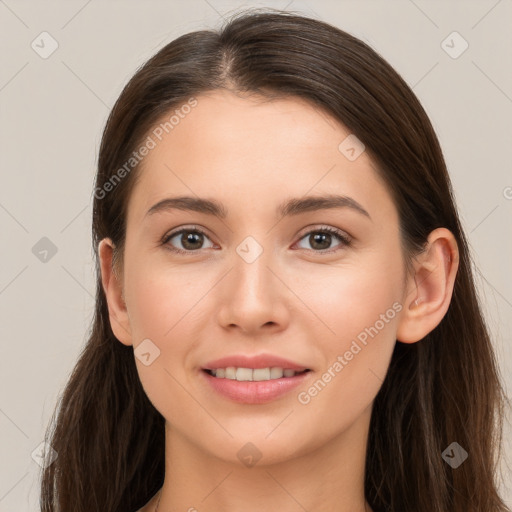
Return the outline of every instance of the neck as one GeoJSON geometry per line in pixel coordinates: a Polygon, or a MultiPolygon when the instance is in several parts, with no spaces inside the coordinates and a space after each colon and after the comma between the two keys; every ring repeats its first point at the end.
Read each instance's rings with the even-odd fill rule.
{"type": "MultiPolygon", "coordinates": [[[[263,464],[265,457],[251,467],[245,467],[236,457],[232,460],[219,458],[205,451],[179,432],[166,426],[166,471],[158,512],[166,510],[184,510],[192,512],[234,511],[259,512],[263,509],[271,511],[294,512],[301,509],[319,512],[372,512],[364,497],[364,466],[371,407],[350,428],[334,438],[313,449],[278,462],[263,464]]],[[[240,446],[244,445],[245,441],[240,441],[240,446]]]]}

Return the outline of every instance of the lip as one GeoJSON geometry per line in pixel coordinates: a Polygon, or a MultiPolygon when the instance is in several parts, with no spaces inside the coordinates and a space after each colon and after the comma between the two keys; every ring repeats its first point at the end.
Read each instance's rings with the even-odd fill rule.
{"type": "MultiPolygon", "coordinates": [[[[252,368],[254,369],[272,367],[279,367],[285,369],[291,369],[297,371],[302,371],[308,369],[308,367],[275,355],[267,354],[260,354],[253,356],[249,356],[241,354],[224,357],[209,362],[201,368],[210,370],[214,369],[231,367],[244,368],[252,368]]],[[[282,379],[276,379],[277,381],[282,379]]]]}
{"type": "Polygon", "coordinates": [[[289,392],[304,382],[313,372],[309,371],[292,377],[286,377],[264,381],[239,381],[226,378],[218,378],[211,375],[203,369],[199,372],[211,388],[224,397],[232,401],[244,404],[263,404],[275,400],[289,392]]]}

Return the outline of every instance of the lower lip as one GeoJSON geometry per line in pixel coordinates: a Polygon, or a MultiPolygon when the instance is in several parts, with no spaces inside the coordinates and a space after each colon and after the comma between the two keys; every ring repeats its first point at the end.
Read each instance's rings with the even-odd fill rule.
{"type": "Polygon", "coordinates": [[[311,371],[300,374],[293,377],[286,377],[262,381],[239,381],[232,379],[215,377],[201,369],[201,373],[212,388],[225,397],[235,402],[249,404],[261,404],[269,402],[278,398],[284,395],[300,385],[312,373],[311,371]]]}

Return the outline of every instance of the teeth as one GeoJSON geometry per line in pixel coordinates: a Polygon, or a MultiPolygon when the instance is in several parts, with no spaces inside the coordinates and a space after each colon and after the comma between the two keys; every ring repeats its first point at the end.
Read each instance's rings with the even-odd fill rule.
{"type": "Polygon", "coordinates": [[[253,381],[257,381],[270,380],[271,376],[271,372],[270,368],[263,368],[259,369],[256,369],[252,370],[252,379],[253,381]]]}
{"type": "Polygon", "coordinates": [[[274,367],[270,369],[270,378],[273,379],[282,378],[284,374],[284,372],[282,368],[276,367],[274,367]]]}
{"type": "Polygon", "coordinates": [[[253,379],[253,370],[248,368],[237,368],[236,371],[235,376],[236,374],[236,380],[241,381],[252,381],[253,379]]]}
{"type": "Polygon", "coordinates": [[[278,379],[284,377],[292,377],[302,372],[297,372],[291,369],[284,369],[279,367],[263,368],[254,369],[246,368],[226,367],[228,368],[222,368],[210,370],[212,375],[218,378],[225,378],[240,381],[260,381],[278,379]]]}

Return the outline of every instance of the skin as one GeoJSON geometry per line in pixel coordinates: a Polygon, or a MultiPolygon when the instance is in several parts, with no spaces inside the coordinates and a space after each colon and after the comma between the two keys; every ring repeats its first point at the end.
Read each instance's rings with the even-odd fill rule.
{"type": "MultiPolygon", "coordinates": [[[[289,98],[263,102],[257,96],[243,97],[223,90],[197,96],[198,104],[143,160],[140,179],[129,199],[123,269],[117,276],[112,271],[112,241],[104,238],[99,247],[103,287],[108,301],[111,326],[119,342],[135,348],[148,337],[161,353],[148,367],[135,357],[139,377],[150,400],[166,419],[166,472],[159,511],[181,510],[258,512],[263,509],[285,512],[360,512],[370,510],[363,493],[364,461],[372,404],[385,376],[396,341],[412,343],[420,340],[440,323],[448,308],[458,265],[457,245],[451,232],[441,227],[430,234],[426,250],[414,260],[414,271],[407,275],[400,245],[398,212],[366,151],[352,162],[337,148],[350,132],[334,119],[299,98],[289,98]],[[288,358],[312,369],[304,385],[265,405],[237,404],[217,394],[200,379],[200,367],[210,360],[236,353],[250,354],[269,353],[288,358]],[[372,326],[396,302],[402,308],[307,405],[299,402],[296,396],[317,381],[366,327],[372,326]],[[276,216],[276,207],[287,198],[325,194],[349,195],[366,209],[371,219],[349,208],[320,210],[283,218],[276,216]],[[201,213],[175,210],[144,217],[147,210],[164,197],[190,195],[219,200],[229,213],[223,220],[201,213]],[[178,228],[196,226],[207,232],[187,254],[172,253],[169,246],[186,250],[180,235],[163,245],[160,239],[178,228]],[[249,235],[264,249],[260,257],[248,264],[235,249],[249,235]],[[326,226],[337,228],[353,239],[348,247],[334,236],[321,246],[310,236],[326,226]],[[236,453],[250,441],[262,455],[256,465],[246,468],[236,453]]],[[[157,493],[142,511],[154,511],[158,498],[157,493]]]]}

